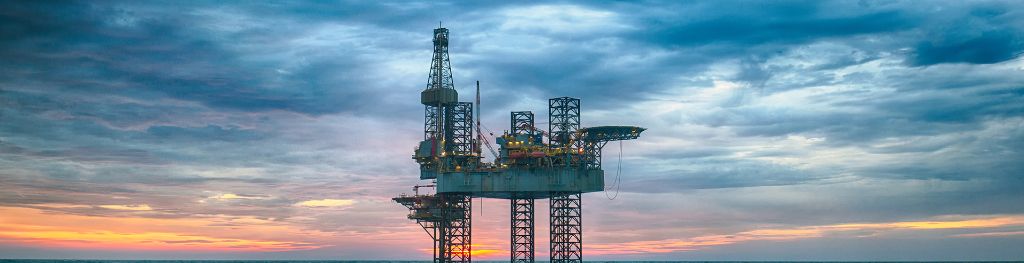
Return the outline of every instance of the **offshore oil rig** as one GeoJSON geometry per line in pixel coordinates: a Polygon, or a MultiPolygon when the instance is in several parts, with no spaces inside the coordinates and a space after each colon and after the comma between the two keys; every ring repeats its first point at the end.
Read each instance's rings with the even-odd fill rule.
{"type": "MultiPolygon", "coordinates": [[[[471,201],[473,197],[507,199],[511,201],[511,262],[535,262],[534,204],[536,199],[550,199],[550,262],[582,262],[582,217],[581,193],[604,191],[604,172],[601,165],[602,148],[609,142],[636,139],[646,129],[633,126],[580,127],[580,99],[568,97],[549,98],[548,113],[548,132],[535,127],[534,114],[529,111],[513,111],[510,116],[510,130],[493,139],[500,148],[496,151],[488,139],[480,130],[479,116],[474,126],[474,102],[460,102],[453,81],[448,50],[449,30],[440,26],[433,31],[433,56],[426,89],[421,92],[421,103],[425,105],[424,134],[412,157],[420,166],[420,180],[431,180],[431,184],[413,186],[414,195],[403,194],[392,199],[411,210],[408,217],[423,227],[433,240],[433,262],[471,262],[471,201]],[[495,158],[492,163],[482,161],[481,145],[486,146],[495,158]],[[425,187],[435,188],[435,194],[421,194],[419,189],[425,187]]],[[[476,110],[479,115],[479,83],[477,82],[476,110]]]]}

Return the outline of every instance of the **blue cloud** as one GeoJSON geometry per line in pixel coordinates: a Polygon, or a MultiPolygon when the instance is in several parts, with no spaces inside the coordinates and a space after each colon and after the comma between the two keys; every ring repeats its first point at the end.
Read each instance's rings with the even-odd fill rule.
{"type": "Polygon", "coordinates": [[[949,39],[942,43],[934,43],[930,41],[924,41],[917,45],[913,65],[922,66],[944,63],[961,63],[988,64],[1001,62],[1015,58],[1024,52],[1024,43],[1019,38],[1004,31],[997,31],[993,32],[984,32],[979,36],[968,39],[949,39]]]}
{"type": "MultiPolygon", "coordinates": [[[[452,29],[452,63],[463,101],[471,97],[473,80],[483,81],[484,124],[498,132],[506,128],[508,110],[532,110],[544,121],[546,98],[565,95],[583,98],[583,125],[630,124],[649,128],[642,140],[626,143],[620,200],[588,202],[588,208],[603,214],[594,229],[633,230],[642,218],[640,230],[658,232],[657,237],[689,235],[678,227],[678,218],[694,229],[716,233],[773,224],[797,226],[929,218],[941,215],[1024,214],[1022,197],[1024,89],[1020,60],[1024,23],[1018,2],[773,1],[769,2],[562,2],[550,5],[429,2],[394,3],[358,2],[242,3],[74,2],[8,2],[0,14],[0,205],[38,208],[55,213],[120,216],[87,206],[121,200],[153,206],[153,217],[252,216],[305,224],[325,232],[395,234],[397,224],[406,224],[402,207],[379,205],[416,182],[416,165],[407,158],[420,133],[423,107],[416,100],[426,81],[431,30],[440,19],[452,29]],[[362,200],[351,213],[317,213],[291,207],[294,202],[326,197],[362,200]],[[261,198],[215,202],[210,197],[229,192],[261,198]],[[521,12],[523,7],[559,14],[552,22],[521,12]],[[76,204],[69,208],[45,204],[76,204]]],[[[363,252],[338,246],[299,255],[312,258],[363,252]]],[[[605,167],[610,181],[616,162],[605,152],[605,167]]],[[[774,243],[764,245],[783,252],[792,248],[774,243]]],[[[651,256],[655,259],[679,258],[682,254],[651,256]]]]}

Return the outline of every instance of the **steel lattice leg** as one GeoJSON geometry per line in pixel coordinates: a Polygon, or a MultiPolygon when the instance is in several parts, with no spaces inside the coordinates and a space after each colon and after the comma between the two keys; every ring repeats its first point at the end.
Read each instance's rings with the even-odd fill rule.
{"type": "Polygon", "coordinates": [[[467,195],[457,194],[439,194],[444,203],[442,210],[443,219],[441,223],[440,235],[438,247],[440,257],[434,260],[442,263],[455,262],[467,263],[471,262],[471,253],[472,249],[471,244],[471,197],[467,195]]]}
{"type": "Polygon", "coordinates": [[[582,226],[581,193],[560,193],[552,195],[550,203],[550,259],[551,263],[577,263],[582,262],[582,226]]]}
{"type": "Polygon", "coordinates": [[[534,199],[511,199],[511,263],[533,263],[535,258],[534,241],[534,199]]]}

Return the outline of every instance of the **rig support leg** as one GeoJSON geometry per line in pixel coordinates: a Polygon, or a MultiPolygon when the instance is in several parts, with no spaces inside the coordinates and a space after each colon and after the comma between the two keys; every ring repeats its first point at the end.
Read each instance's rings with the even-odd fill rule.
{"type": "Polygon", "coordinates": [[[446,263],[452,262],[463,263],[471,263],[471,244],[471,196],[462,194],[438,194],[443,202],[441,227],[439,232],[438,245],[439,257],[435,259],[435,262],[446,263]]]}
{"type": "Polygon", "coordinates": [[[519,199],[515,198],[511,200],[511,263],[534,263],[535,258],[534,227],[534,199],[519,199]]]}
{"type": "Polygon", "coordinates": [[[578,263],[582,262],[582,217],[581,193],[556,193],[552,195],[550,202],[550,263],[578,263]]]}

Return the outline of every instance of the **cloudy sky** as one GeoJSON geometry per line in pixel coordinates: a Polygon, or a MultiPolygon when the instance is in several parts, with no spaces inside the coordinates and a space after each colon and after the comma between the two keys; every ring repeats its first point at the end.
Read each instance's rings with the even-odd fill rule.
{"type": "MultiPolygon", "coordinates": [[[[451,30],[451,56],[456,86],[469,101],[474,81],[481,81],[484,125],[497,132],[507,129],[508,110],[531,110],[546,120],[546,98],[570,96],[583,99],[583,125],[638,125],[649,129],[641,139],[621,144],[609,144],[604,153],[609,182],[621,168],[619,191],[584,194],[585,254],[587,259],[718,260],[847,260],[1024,259],[1024,50],[1024,3],[1017,1],[788,1],[471,3],[419,2],[330,2],[114,1],[92,2],[3,1],[0,21],[0,258],[429,259],[431,242],[390,198],[419,183],[417,166],[409,157],[421,134],[423,109],[417,99],[427,80],[432,31],[440,21],[451,30]]],[[[478,260],[508,258],[508,202],[501,200],[475,200],[474,240],[478,260]]],[[[540,234],[538,258],[546,258],[547,235],[540,234]]],[[[538,214],[538,233],[547,233],[547,216],[538,214]]]]}

